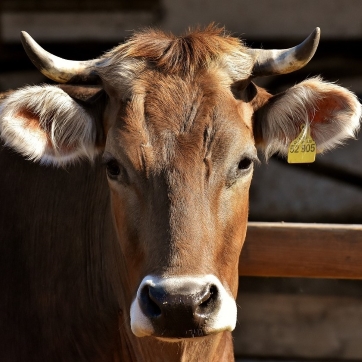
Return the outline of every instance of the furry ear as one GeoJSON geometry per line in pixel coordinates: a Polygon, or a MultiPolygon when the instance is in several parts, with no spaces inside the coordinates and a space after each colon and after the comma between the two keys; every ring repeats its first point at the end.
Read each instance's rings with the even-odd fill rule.
{"type": "Polygon", "coordinates": [[[73,98],[64,90],[57,86],[44,85],[46,86],[30,86],[13,92],[0,103],[0,135],[6,145],[14,149],[29,159],[36,160],[42,163],[60,166],[73,162],[84,157],[92,160],[97,152],[96,142],[97,138],[97,127],[96,122],[97,115],[92,106],[88,106],[86,101],[73,98]]]}
{"type": "Polygon", "coordinates": [[[324,82],[319,78],[312,78],[300,83],[284,92],[270,98],[267,103],[256,112],[254,118],[254,132],[256,144],[264,150],[267,159],[275,152],[286,156],[290,144],[299,134],[302,126],[306,124],[310,126],[311,135],[316,143],[318,153],[335,147],[346,139],[354,136],[360,127],[361,107],[356,96],[351,92],[344,88],[331,83],[324,82]]]}

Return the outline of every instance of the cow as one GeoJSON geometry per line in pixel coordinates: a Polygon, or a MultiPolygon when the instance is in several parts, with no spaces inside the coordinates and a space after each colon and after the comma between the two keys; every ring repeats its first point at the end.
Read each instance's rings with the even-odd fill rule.
{"type": "Polygon", "coordinates": [[[355,95],[346,89],[317,77],[306,80],[274,96],[254,83],[255,77],[290,73],[305,66],[315,54],[320,35],[319,28],[295,48],[277,50],[251,49],[215,25],[176,36],[150,29],[135,33],[129,40],[94,60],[72,61],[59,58],[43,49],[24,31],[21,36],[26,53],[37,68],[55,84],[28,86],[2,94],[0,98],[0,135],[4,145],[1,151],[0,264],[0,307],[1,329],[0,361],[233,361],[232,331],[236,323],[236,297],[238,285],[238,263],[246,232],[248,213],[248,193],[254,166],[258,161],[257,147],[268,159],[272,154],[286,155],[290,144],[300,133],[302,128],[309,130],[319,152],[331,149],[356,134],[360,123],[361,107],[355,95]]]}

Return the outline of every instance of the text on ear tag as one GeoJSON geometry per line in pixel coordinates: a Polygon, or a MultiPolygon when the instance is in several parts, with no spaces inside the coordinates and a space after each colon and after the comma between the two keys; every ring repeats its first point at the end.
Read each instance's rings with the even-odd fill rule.
{"type": "Polygon", "coordinates": [[[310,130],[309,125],[305,125],[302,129],[300,133],[297,138],[292,141],[289,147],[288,154],[288,163],[311,163],[315,161],[316,153],[316,144],[312,138],[310,134],[310,130]]]}

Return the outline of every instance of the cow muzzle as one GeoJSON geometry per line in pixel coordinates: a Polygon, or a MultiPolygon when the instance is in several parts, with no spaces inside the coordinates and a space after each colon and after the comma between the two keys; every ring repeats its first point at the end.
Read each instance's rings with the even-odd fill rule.
{"type": "Polygon", "coordinates": [[[235,328],[236,320],[236,303],[230,292],[226,290],[217,277],[212,275],[200,276],[189,276],[162,278],[150,275],[145,277],[138,288],[137,295],[131,306],[131,329],[137,337],[152,336],[167,340],[200,337],[205,336],[227,330],[231,331],[235,328]]]}

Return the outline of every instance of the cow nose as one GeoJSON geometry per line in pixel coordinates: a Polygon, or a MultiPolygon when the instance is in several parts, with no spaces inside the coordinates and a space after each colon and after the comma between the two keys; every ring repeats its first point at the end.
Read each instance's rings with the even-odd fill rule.
{"type": "Polygon", "coordinates": [[[152,322],[157,334],[161,334],[167,331],[167,337],[180,338],[195,337],[204,335],[204,327],[208,319],[213,313],[218,303],[218,289],[216,285],[209,283],[202,285],[191,282],[185,282],[180,285],[166,288],[163,284],[144,285],[139,295],[139,300],[140,306],[145,316],[152,322]]]}
{"type": "Polygon", "coordinates": [[[166,339],[177,339],[204,336],[225,331],[231,331],[235,328],[236,320],[236,303],[231,293],[215,275],[207,275],[187,276],[187,275],[164,277],[160,277],[153,275],[148,275],[144,277],[139,286],[136,297],[131,304],[130,312],[132,332],[138,337],[151,336],[166,339]]]}

